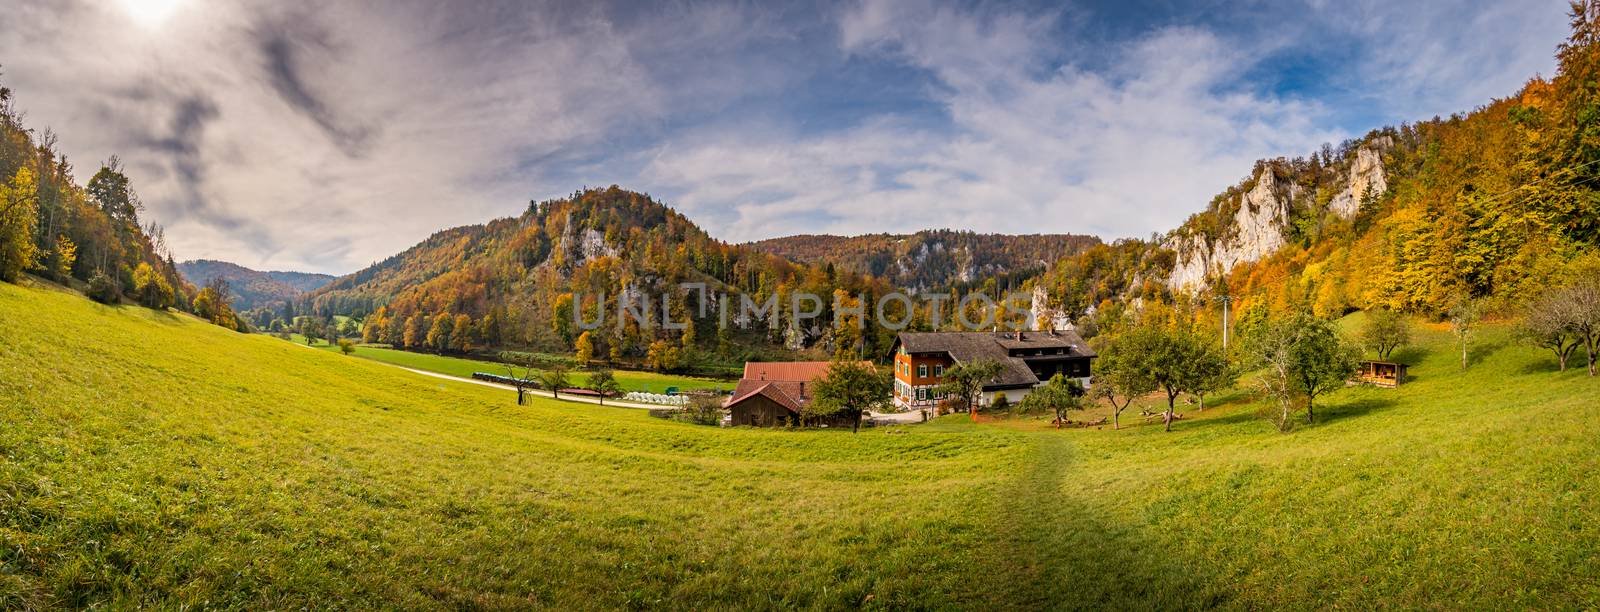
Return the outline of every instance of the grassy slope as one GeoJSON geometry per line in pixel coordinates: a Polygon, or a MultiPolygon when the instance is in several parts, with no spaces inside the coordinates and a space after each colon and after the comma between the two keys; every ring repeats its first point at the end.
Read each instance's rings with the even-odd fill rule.
{"type": "MultiPolygon", "coordinates": [[[[485,372],[508,375],[505,365],[493,362],[456,357],[358,345],[353,355],[369,359],[416,369],[461,377],[470,378],[474,372],[485,372]]],[[[625,390],[663,393],[668,387],[676,387],[681,390],[698,389],[730,389],[734,386],[731,382],[650,372],[615,370],[614,375],[625,390]]],[[[580,372],[575,372],[570,376],[575,386],[582,386],[587,376],[580,372]]],[[[338,352],[337,345],[322,340],[314,347],[338,352]]],[[[303,343],[305,338],[293,334],[293,340],[303,343]]]]}
{"type": "Polygon", "coordinates": [[[339,599],[408,607],[615,606],[900,605],[995,607],[1120,605],[1355,606],[1583,606],[1600,598],[1600,435],[1599,381],[1545,372],[1547,359],[1490,329],[1467,374],[1454,368],[1443,331],[1429,331],[1414,383],[1399,390],[1351,389],[1326,400],[1324,423],[1281,436],[1228,398],[1165,435],[1155,426],[1057,432],[1033,420],[978,426],[950,418],[897,435],[711,429],[654,420],[634,411],[544,402],[517,408],[502,391],[421,378],[386,366],[211,327],[181,316],[98,306],[59,291],[0,288],[0,609],[20,604],[177,603],[294,607],[339,599]]]}

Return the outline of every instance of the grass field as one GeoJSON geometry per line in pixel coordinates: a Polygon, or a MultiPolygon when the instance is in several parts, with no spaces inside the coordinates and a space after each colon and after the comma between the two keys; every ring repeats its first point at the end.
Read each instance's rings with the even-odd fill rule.
{"type": "Polygon", "coordinates": [[[1281,607],[1586,608],[1600,600],[1600,383],[1577,372],[1554,374],[1544,354],[1509,343],[1504,329],[1487,329],[1465,374],[1459,371],[1442,330],[1424,332],[1424,350],[1412,352],[1414,383],[1397,390],[1349,389],[1328,398],[1319,424],[1279,435],[1235,394],[1161,432],[1159,425],[1056,431],[1033,419],[973,425],[958,416],[904,429],[862,432],[717,429],[652,419],[637,411],[544,401],[517,407],[504,392],[424,377],[369,361],[226,331],[178,314],[96,305],[61,290],[0,286],[0,607],[497,608],[737,607],[1281,607]]]}
{"type": "MultiPolygon", "coordinates": [[[[421,370],[468,378],[475,372],[486,372],[508,376],[506,366],[500,363],[456,357],[358,345],[354,356],[421,370]]],[[[648,372],[615,370],[614,375],[625,390],[663,393],[669,388],[675,387],[681,390],[700,389],[728,390],[735,386],[732,382],[648,372]]],[[[317,348],[338,352],[338,346],[323,340],[312,345],[317,348]]],[[[574,372],[571,376],[574,386],[581,386],[587,378],[583,372],[574,372]]],[[[304,337],[292,335],[294,341],[304,344],[304,337]]]]}

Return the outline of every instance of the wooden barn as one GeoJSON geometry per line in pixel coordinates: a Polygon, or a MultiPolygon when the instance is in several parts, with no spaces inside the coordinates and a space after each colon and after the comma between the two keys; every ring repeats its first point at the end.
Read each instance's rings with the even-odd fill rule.
{"type": "Polygon", "coordinates": [[[1405,364],[1381,361],[1362,361],[1359,365],[1355,379],[1359,382],[1387,388],[1394,388],[1405,382],[1407,369],[1405,364]]]}
{"type": "MultiPolygon", "coordinates": [[[[829,367],[830,362],[748,362],[742,377],[731,396],[723,406],[730,412],[729,425],[767,427],[791,425],[798,425],[805,408],[812,400],[815,381],[824,377],[829,367]]],[[[849,427],[854,425],[854,418],[839,418],[832,421],[813,424],[835,427],[849,427]]]]}

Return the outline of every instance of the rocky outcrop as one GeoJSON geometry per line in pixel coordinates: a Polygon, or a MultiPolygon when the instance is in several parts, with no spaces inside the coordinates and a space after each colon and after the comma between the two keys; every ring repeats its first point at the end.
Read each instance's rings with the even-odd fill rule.
{"type": "MultiPolygon", "coordinates": [[[[1321,199],[1307,193],[1297,182],[1280,178],[1278,162],[1260,165],[1251,188],[1205,214],[1232,209],[1234,213],[1217,233],[1194,232],[1190,224],[1170,234],[1163,246],[1173,251],[1177,260],[1167,280],[1168,287],[1177,292],[1193,293],[1207,288],[1213,278],[1228,273],[1235,265],[1262,260],[1287,243],[1291,218],[1296,206],[1311,206],[1321,199]]],[[[1340,190],[1327,200],[1327,211],[1342,219],[1353,218],[1365,202],[1389,189],[1381,154],[1392,145],[1391,138],[1384,136],[1364,143],[1348,156],[1342,179],[1334,183],[1340,190]]]]}
{"type": "Polygon", "coordinates": [[[1238,263],[1256,261],[1274,252],[1286,242],[1285,230],[1292,201],[1299,196],[1300,187],[1293,183],[1279,181],[1272,166],[1268,164],[1262,166],[1255,179],[1255,186],[1240,196],[1239,205],[1224,234],[1216,240],[1202,234],[1174,232],[1165,246],[1175,252],[1177,257],[1174,269],[1168,279],[1168,284],[1173,290],[1190,292],[1204,289],[1215,275],[1225,273],[1238,263]]]}
{"type": "Polygon", "coordinates": [[[1392,140],[1386,136],[1356,150],[1355,157],[1351,162],[1345,187],[1329,201],[1328,209],[1345,220],[1354,217],[1364,202],[1385,192],[1388,187],[1381,151],[1391,146],[1392,140]]]}
{"type": "Polygon", "coordinates": [[[1031,308],[1030,329],[1037,330],[1047,330],[1051,329],[1066,330],[1074,330],[1075,328],[1071,319],[1062,309],[1050,306],[1048,302],[1048,294],[1044,286],[1036,286],[1032,292],[1031,301],[1031,308]]]}

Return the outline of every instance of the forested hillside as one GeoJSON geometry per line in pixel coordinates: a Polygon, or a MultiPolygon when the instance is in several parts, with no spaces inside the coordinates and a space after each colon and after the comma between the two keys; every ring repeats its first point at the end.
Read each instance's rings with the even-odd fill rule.
{"type": "Polygon", "coordinates": [[[245,310],[283,303],[330,283],[335,277],[323,274],[275,271],[258,271],[227,262],[212,260],[194,260],[177,263],[177,269],[184,278],[194,285],[205,285],[218,277],[227,282],[233,294],[235,308],[245,310]]]}
{"type": "Polygon", "coordinates": [[[1471,112],[1380,129],[1336,147],[1328,145],[1304,158],[1262,160],[1245,180],[1221,194],[1158,244],[1136,241],[1060,260],[1044,278],[1052,299],[1060,301],[1073,316],[1082,316],[1090,306],[1109,306],[1134,300],[1202,298],[1208,308],[1220,308],[1219,296],[1229,295],[1238,307],[1282,311],[1304,309],[1329,317],[1356,309],[1391,308],[1437,316],[1464,300],[1481,300],[1505,312],[1548,286],[1576,259],[1600,245],[1600,14],[1592,3],[1573,8],[1571,38],[1557,50],[1559,72],[1551,79],[1534,77],[1521,90],[1471,112]]]}
{"type": "MultiPolygon", "coordinates": [[[[57,147],[57,138],[51,130],[36,132],[25,125],[8,88],[0,87],[0,281],[15,281],[22,273],[32,273],[65,284],[78,285],[100,302],[114,302],[127,298],[158,309],[173,306],[189,310],[197,292],[179,276],[159,225],[141,225],[142,204],[116,157],[107,160],[84,185],[78,185],[73,165],[57,147]]],[[[205,316],[233,328],[238,323],[224,304],[213,307],[215,300],[204,300],[205,316]]]]}
{"type": "MultiPolygon", "coordinates": [[[[798,264],[778,256],[716,240],[681,215],[648,196],[614,187],[579,192],[568,198],[535,203],[517,217],[446,230],[385,261],[335,281],[304,298],[300,307],[320,315],[337,314],[367,318],[368,340],[434,350],[468,350],[485,347],[507,347],[566,352],[581,349],[595,360],[631,361],[670,371],[698,363],[734,364],[750,356],[753,346],[774,350],[857,351],[887,347],[890,337],[831,332],[814,325],[792,330],[782,314],[770,323],[745,321],[744,330],[718,330],[716,303],[702,304],[700,291],[680,289],[679,283],[702,283],[710,290],[763,302],[773,295],[785,303],[796,290],[824,296],[881,295],[890,288],[883,280],[836,268],[798,264]],[[659,326],[617,325],[618,301],[625,293],[631,305],[648,298],[657,323],[664,308],[675,321],[694,320],[687,330],[667,330],[659,326]],[[586,334],[572,322],[575,308],[584,321],[596,321],[603,310],[606,324],[586,334]]],[[[831,320],[830,303],[819,320],[831,320]]]]}
{"type": "Polygon", "coordinates": [[[951,230],[927,230],[908,235],[872,234],[855,236],[801,235],[769,239],[750,243],[745,246],[801,262],[818,265],[828,264],[854,272],[883,278],[895,286],[918,291],[941,289],[954,286],[981,284],[985,279],[996,278],[1002,285],[1015,286],[1044,271],[1049,264],[1098,244],[1101,240],[1092,236],[1060,234],[1003,235],[951,230]]]}

